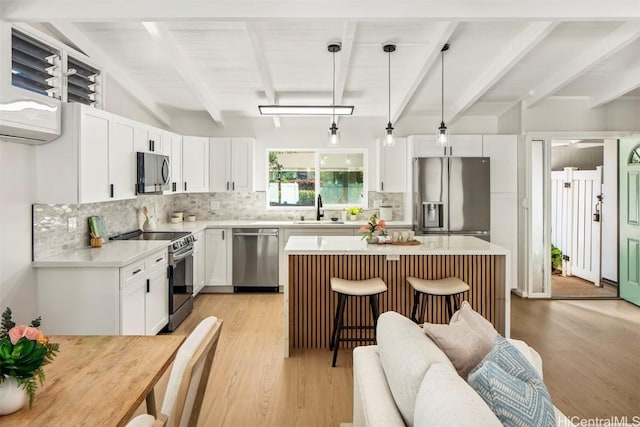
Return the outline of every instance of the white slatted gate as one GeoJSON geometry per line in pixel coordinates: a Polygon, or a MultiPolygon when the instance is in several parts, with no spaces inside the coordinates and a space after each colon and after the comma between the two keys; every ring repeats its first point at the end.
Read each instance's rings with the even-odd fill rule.
{"type": "Polygon", "coordinates": [[[563,171],[552,172],[551,190],[552,196],[551,227],[551,235],[552,243],[562,251],[563,255],[568,256],[569,260],[564,260],[562,265],[563,275],[574,275],[593,282],[596,286],[600,286],[600,257],[601,223],[594,220],[593,216],[596,211],[597,197],[602,191],[602,168],[598,166],[597,170],[578,170],[574,168],[567,168],[563,171]]]}

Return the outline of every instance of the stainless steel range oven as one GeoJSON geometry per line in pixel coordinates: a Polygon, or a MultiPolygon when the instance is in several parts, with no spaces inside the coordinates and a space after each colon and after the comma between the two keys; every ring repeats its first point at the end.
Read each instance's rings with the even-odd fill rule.
{"type": "Polygon", "coordinates": [[[194,243],[196,239],[190,232],[144,232],[138,230],[112,237],[111,240],[167,240],[171,241],[169,248],[168,287],[169,297],[169,323],[167,327],[167,331],[173,331],[191,312],[193,308],[193,284],[194,280],[193,259],[194,243]]]}

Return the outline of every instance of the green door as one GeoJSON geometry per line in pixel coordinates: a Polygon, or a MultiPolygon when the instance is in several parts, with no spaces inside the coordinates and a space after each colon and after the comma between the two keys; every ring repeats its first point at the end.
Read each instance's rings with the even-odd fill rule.
{"type": "Polygon", "coordinates": [[[636,137],[622,138],[619,145],[620,195],[620,252],[620,267],[619,276],[620,296],[632,303],[640,306],[640,138],[636,137]]]}

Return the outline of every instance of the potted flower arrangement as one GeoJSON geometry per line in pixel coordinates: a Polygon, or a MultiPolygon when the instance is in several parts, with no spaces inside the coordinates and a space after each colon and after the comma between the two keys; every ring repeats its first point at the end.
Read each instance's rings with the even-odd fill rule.
{"type": "Polygon", "coordinates": [[[0,329],[0,396],[0,414],[6,414],[17,411],[25,405],[28,395],[29,407],[33,402],[38,383],[43,384],[45,377],[43,366],[52,361],[59,349],[59,344],[50,342],[40,330],[41,317],[34,319],[29,326],[17,325],[13,322],[11,310],[7,307],[3,314],[0,329]]]}
{"type": "Polygon", "coordinates": [[[362,209],[359,207],[352,206],[347,209],[347,211],[350,216],[350,220],[354,221],[357,219],[357,215],[362,212],[362,209]]]}
{"type": "Polygon", "coordinates": [[[359,232],[362,236],[362,240],[366,238],[367,243],[377,243],[378,239],[377,234],[386,234],[386,225],[384,220],[378,220],[376,212],[369,219],[368,223],[359,228],[359,232]]]}

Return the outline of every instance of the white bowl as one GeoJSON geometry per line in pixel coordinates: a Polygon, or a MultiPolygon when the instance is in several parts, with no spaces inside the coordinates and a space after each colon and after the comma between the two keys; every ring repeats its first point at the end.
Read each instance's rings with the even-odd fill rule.
{"type": "Polygon", "coordinates": [[[187,216],[187,221],[191,222],[195,222],[196,218],[196,216],[194,215],[191,215],[187,216]]]}
{"type": "Polygon", "coordinates": [[[173,217],[170,219],[171,223],[175,223],[174,224],[182,222],[183,221],[179,218],[177,217],[173,217]]]}

